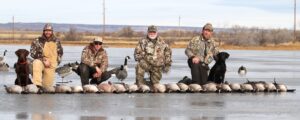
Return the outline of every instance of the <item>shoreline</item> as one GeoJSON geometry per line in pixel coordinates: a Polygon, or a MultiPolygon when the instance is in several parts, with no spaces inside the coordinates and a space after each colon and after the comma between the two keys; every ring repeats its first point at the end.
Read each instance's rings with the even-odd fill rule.
{"type": "MultiPolygon", "coordinates": [[[[285,44],[275,45],[257,46],[242,46],[228,45],[222,44],[220,47],[220,49],[225,50],[282,50],[295,51],[300,50],[300,43],[287,43],[285,44]]],[[[104,47],[113,48],[135,48],[137,43],[136,41],[122,41],[116,40],[114,41],[108,41],[104,42],[104,47]]],[[[0,43],[2,45],[30,45],[32,41],[26,40],[13,40],[15,41],[9,40],[4,40],[6,41],[1,40],[0,43]]],[[[65,46],[84,46],[89,44],[91,42],[89,41],[61,41],[62,45],[65,46]]],[[[170,48],[184,48],[187,46],[187,42],[176,42],[170,46],[172,47],[170,48]]]]}

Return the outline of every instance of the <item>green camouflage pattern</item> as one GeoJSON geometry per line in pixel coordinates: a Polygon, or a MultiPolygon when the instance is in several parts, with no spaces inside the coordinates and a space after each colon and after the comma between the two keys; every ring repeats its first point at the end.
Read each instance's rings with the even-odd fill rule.
{"type": "Polygon", "coordinates": [[[186,48],[185,53],[186,54],[188,58],[195,57],[199,57],[201,62],[205,62],[203,63],[208,64],[212,62],[214,58],[214,57],[217,53],[218,55],[219,49],[214,40],[213,39],[207,40],[205,40],[201,37],[203,36],[197,36],[190,40],[190,41],[186,48]],[[206,45],[206,50],[205,48],[206,45]],[[205,55],[206,52],[206,57],[205,55]]]}
{"type": "Polygon", "coordinates": [[[169,46],[165,43],[161,37],[157,37],[157,39],[153,40],[148,39],[150,38],[145,38],[139,41],[139,42],[135,49],[134,54],[135,60],[139,62],[137,63],[136,68],[136,82],[138,85],[141,84],[145,84],[144,77],[145,72],[149,73],[151,82],[153,84],[159,83],[162,77],[162,72],[168,72],[169,68],[171,67],[172,61],[172,52],[169,46]]]}
{"type": "Polygon", "coordinates": [[[142,60],[138,63],[137,64],[135,68],[136,68],[136,84],[139,85],[146,84],[146,81],[144,79],[145,72],[149,73],[151,84],[152,82],[152,86],[154,84],[158,84],[160,81],[162,77],[162,67],[157,67],[149,65],[145,60],[142,60]]]}
{"type": "Polygon", "coordinates": [[[161,37],[159,37],[155,40],[151,40],[147,38],[145,38],[139,41],[137,46],[136,47],[134,52],[134,56],[136,61],[144,60],[149,63],[149,65],[158,67],[167,66],[171,66],[172,62],[172,57],[171,59],[172,53],[172,52],[169,46],[164,41],[161,37]]]}
{"type": "Polygon", "coordinates": [[[91,67],[95,67],[98,66],[101,70],[103,72],[107,70],[108,66],[108,59],[107,52],[102,48],[98,51],[96,51],[93,44],[91,44],[87,46],[83,49],[81,57],[81,62],[91,67]]]}
{"type": "Polygon", "coordinates": [[[57,60],[58,64],[61,62],[61,59],[63,55],[63,50],[60,40],[54,36],[52,36],[52,37],[48,39],[44,36],[42,36],[34,40],[31,44],[30,52],[30,56],[34,59],[38,59],[42,60],[43,56],[44,57],[43,53],[43,49],[46,42],[55,42],[57,46],[57,50],[58,56],[57,60]]]}

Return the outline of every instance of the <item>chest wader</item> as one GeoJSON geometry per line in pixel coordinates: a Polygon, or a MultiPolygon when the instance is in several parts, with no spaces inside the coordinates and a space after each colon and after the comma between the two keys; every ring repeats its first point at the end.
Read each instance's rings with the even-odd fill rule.
{"type": "MultiPolygon", "coordinates": [[[[201,60],[198,64],[194,64],[192,61],[192,58],[190,58],[189,60],[188,58],[188,63],[191,69],[191,73],[193,82],[201,85],[205,84],[207,82],[208,74],[208,65],[206,64],[202,61],[201,60]]],[[[205,42],[204,47],[205,47],[204,50],[204,59],[207,55],[208,50],[207,47],[207,42],[205,42]]]]}
{"type": "Polygon", "coordinates": [[[42,86],[45,88],[49,88],[53,86],[54,79],[55,75],[55,70],[57,66],[57,56],[58,58],[57,50],[57,46],[55,42],[46,42],[43,49],[43,53],[44,57],[48,59],[50,62],[50,67],[46,68],[41,60],[37,59],[36,58],[33,62],[33,83],[36,85],[42,86]]]}

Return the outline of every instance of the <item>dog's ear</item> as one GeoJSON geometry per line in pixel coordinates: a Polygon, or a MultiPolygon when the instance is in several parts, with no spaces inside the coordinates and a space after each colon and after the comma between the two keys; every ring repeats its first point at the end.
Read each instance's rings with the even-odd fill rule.
{"type": "Polygon", "coordinates": [[[220,57],[220,53],[218,53],[218,54],[213,56],[215,61],[219,61],[218,60],[220,57]]]}
{"type": "Polygon", "coordinates": [[[27,50],[25,50],[25,56],[27,57],[29,55],[29,51],[27,50]]]}
{"type": "Polygon", "coordinates": [[[20,54],[21,50],[20,49],[16,51],[15,52],[15,53],[18,57],[20,54]]]}
{"type": "Polygon", "coordinates": [[[225,52],[226,59],[228,59],[230,55],[229,53],[225,52]]]}

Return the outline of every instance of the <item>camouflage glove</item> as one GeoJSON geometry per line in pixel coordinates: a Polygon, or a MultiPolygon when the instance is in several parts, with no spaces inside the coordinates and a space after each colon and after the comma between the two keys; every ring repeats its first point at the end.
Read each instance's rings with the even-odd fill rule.
{"type": "Polygon", "coordinates": [[[163,73],[168,73],[170,71],[170,67],[172,66],[166,65],[165,66],[164,65],[162,69],[163,73]]]}

